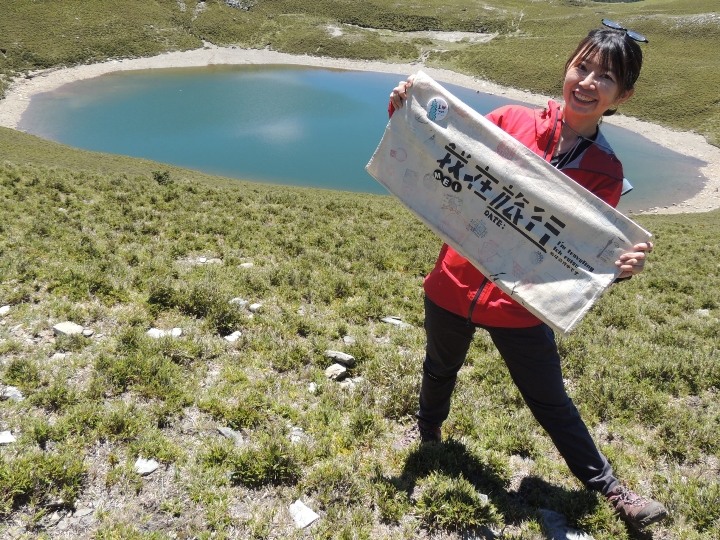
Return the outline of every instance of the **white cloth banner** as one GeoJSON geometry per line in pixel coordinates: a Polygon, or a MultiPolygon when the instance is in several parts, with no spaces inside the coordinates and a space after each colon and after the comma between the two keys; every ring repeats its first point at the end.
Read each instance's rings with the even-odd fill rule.
{"type": "Polygon", "coordinates": [[[396,196],[442,239],[467,259],[502,290],[554,329],[564,333],[571,331],[619,274],[615,261],[635,244],[650,240],[651,234],[562,173],[450,93],[423,72],[417,72],[405,106],[394,113],[375,152],[365,169],[396,196]]]}

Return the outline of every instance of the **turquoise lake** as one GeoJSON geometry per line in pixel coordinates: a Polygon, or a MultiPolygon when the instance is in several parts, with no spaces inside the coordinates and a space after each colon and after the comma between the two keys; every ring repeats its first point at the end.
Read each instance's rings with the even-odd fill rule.
{"type": "MultiPolygon", "coordinates": [[[[79,148],[144,158],[229,177],[263,182],[382,194],[388,192],[363,170],[383,134],[387,119],[388,94],[401,77],[395,74],[284,66],[223,66],[119,72],[65,85],[58,90],[33,97],[18,127],[33,134],[79,148]]],[[[624,165],[625,173],[635,188],[620,201],[619,210],[632,211],[668,205],[699,192],[704,181],[697,170],[704,162],[672,152],[630,131],[606,124],[602,129],[624,165]]],[[[482,114],[512,100],[451,85],[443,85],[482,114]]]]}

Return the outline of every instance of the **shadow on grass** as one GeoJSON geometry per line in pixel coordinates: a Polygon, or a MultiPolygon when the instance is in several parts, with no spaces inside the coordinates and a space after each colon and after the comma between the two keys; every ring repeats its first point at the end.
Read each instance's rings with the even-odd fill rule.
{"type": "MultiPolygon", "coordinates": [[[[574,490],[552,485],[537,477],[529,476],[522,480],[517,491],[508,491],[507,486],[509,482],[507,470],[482,460],[459,441],[449,439],[440,443],[432,443],[421,445],[411,450],[407,457],[401,475],[388,479],[395,487],[411,496],[418,481],[434,472],[441,473],[450,477],[462,477],[473,485],[478,492],[487,495],[490,502],[502,516],[505,525],[514,526],[529,521],[543,522],[539,509],[547,509],[561,514],[566,517],[570,526],[589,514],[593,513],[600,502],[596,494],[585,490],[574,490]]],[[[644,536],[632,536],[638,540],[646,540],[644,536]]]]}

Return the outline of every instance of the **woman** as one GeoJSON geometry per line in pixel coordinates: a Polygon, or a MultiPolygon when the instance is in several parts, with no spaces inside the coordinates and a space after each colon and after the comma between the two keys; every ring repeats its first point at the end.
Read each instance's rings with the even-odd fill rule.
{"type": "MultiPolygon", "coordinates": [[[[441,441],[441,426],[448,416],[457,374],[465,359],[476,328],[486,329],[506,364],[512,378],[535,417],[550,436],[572,472],[587,487],[603,494],[623,519],[640,529],[665,517],[668,513],[661,503],[640,496],[620,484],[607,460],[597,448],[564,387],[559,354],[552,330],[490,282],[462,256],[445,244],[442,248],[434,268],[424,280],[427,343],[417,417],[421,442],[441,441]]],[[[562,105],[550,100],[546,109],[537,110],[515,105],[501,107],[487,115],[489,119],[574,180],[613,206],[617,206],[622,190],[623,172],[621,164],[599,130],[600,121],[632,96],[642,63],[642,51],[637,41],[647,41],[644,37],[609,21],[602,20],[608,28],[592,30],[566,62],[562,105]]],[[[616,264],[621,271],[619,278],[626,279],[642,271],[652,243],[635,244],[632,252],[622,254],[616,264]]],[[[402,107],[413,80],[409,78],[394,88],[390,96],[389,114],[402,107]]]]}

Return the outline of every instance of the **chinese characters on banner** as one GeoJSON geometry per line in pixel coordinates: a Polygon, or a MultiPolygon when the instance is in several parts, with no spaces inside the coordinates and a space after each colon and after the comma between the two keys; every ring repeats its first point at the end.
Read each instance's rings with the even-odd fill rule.
{"type": "Polygon", "coordinates": [[[448,92],[423,72],[417,72],[405,108],[395,112],[367,168],[368,172],[396,196],[428,226],[510,296],[556,330],[567,333],[575,327],[620,272],[614,264],[620,254],[651,237],[649,233],[540,158],[520,143],[448,92]]]}

